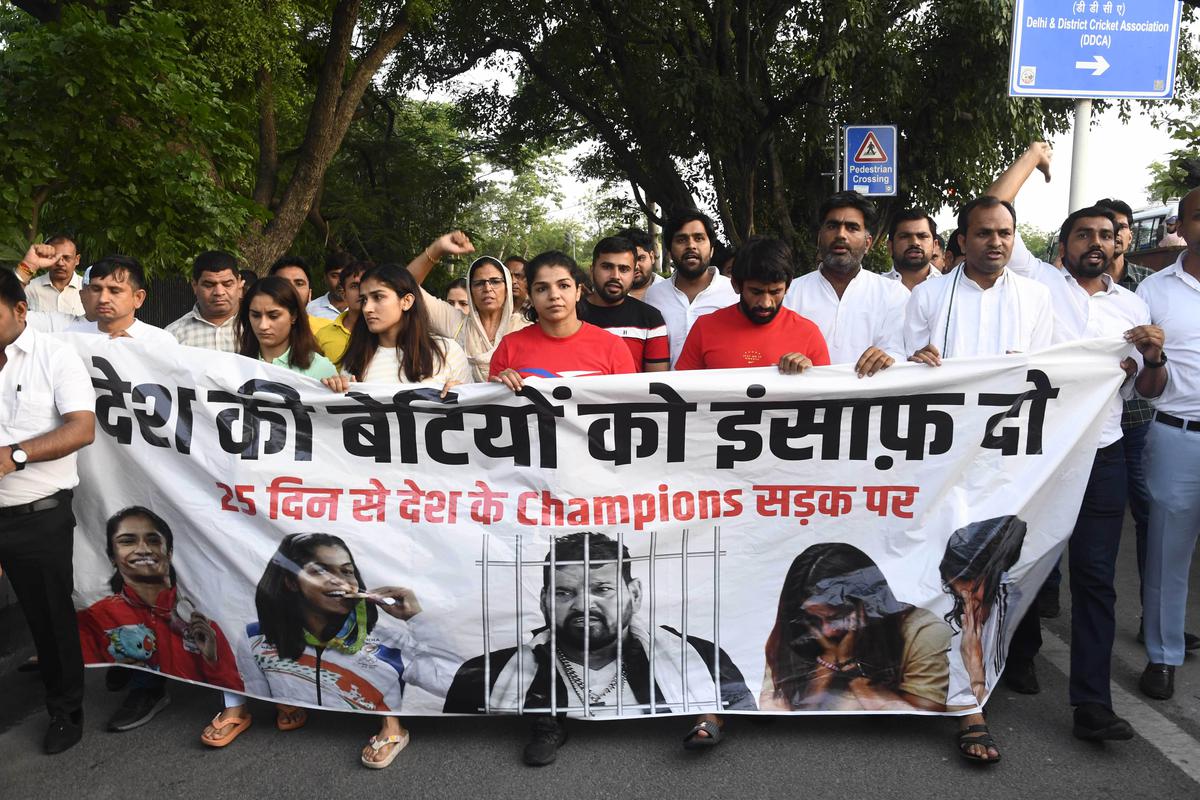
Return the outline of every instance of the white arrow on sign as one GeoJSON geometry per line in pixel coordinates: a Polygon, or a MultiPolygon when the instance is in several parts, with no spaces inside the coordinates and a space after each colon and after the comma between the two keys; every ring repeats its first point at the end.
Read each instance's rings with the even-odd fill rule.
{"type": "Polygon", "coordinates": [[[1092,61],[1078,61],[1074,64],[1076,69],[1093,69],[1092,76],[1099,76],[1105,73],[1109,69],[1110,65],[1102,55],[1098,54],[1094,56],[1092,61]]]}

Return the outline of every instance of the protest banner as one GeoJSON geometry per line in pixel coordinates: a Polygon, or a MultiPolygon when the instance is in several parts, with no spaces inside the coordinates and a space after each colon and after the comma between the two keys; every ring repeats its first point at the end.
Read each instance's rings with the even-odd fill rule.
{"type": "Polygon", "coordinates": [[[135,342],[72,336],[92,374],[97,393],[97,439],[78,459],[76,583],[85,653],[90,664],[118,663],[295,705],[371,713],[565,713],[604,718],[713,711],[954,713],[975,707],[997,682],[1009,639],[1073,527],[1105,415],[1121,383],[1124,342],[1097,339],[1028,355],[948,360],[939,368],[901,363],[870,379],[857,379],[849,367],[818,368],[794,377],[769,369],[646,374],[529,382],[518,396],[498,384],[461,385],[443,402],[435,388],[355,385],[346,396],[263,362],[190,348],[149,350],[135,342]],[[135,504],[154,512],[108,524],[115,512],[135,504]]]}

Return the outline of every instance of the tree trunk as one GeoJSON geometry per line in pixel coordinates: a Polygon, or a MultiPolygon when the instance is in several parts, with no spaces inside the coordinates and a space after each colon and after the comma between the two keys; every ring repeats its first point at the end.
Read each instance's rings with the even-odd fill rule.
{"type": "Polygon", "coordinates": [[[387,56],[402,40],[409,27],[406,9],[400,9],[396,19],[358,59],[349,78],[345,78],[350,59],[350,45],[359,18],[360,0],[339,0],[335,7],[315,97],[310,111],[304,139],[299,151],[294,170],[284,189],[270,221],[260,230],[249,230],[239,243],[241,254],[250,267],[263,274],[273,261],[285,253],[306,221],[321,188],[326,170],[340,146],[367,87],[387,56]]]}

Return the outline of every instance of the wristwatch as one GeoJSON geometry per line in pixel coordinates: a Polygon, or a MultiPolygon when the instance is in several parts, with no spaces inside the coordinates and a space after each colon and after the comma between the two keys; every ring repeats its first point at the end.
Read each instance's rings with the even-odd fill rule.
{"type": "Polygon", "coordinates": [[[1144,360],[1143,365],[1149,368],[1160,368],[1166,365],[1168,360],[1166,352],[1164,350],[1161,354],[1161,360],[1157,362],[1153,362],[1144,360]]]}
{"type": "Polygon", "coordinates": [[[24,469],[28,462],[28,453],[22,449],[19,443],[9,445],[11,452],[11,457],[15,465],[15,470],[19,471],[24,469]]]}

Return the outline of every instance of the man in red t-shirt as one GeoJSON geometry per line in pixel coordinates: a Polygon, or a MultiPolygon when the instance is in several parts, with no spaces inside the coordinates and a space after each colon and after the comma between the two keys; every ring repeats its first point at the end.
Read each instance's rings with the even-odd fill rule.
{"type": "Polygon", "coordinates": [[[791,281],[793,260],[790,247],[780,239],[756,236],[738,250],[733,264],[732,283],[739,296],[739,303],[698,318],[688,336],[675,368],[681,370],[777,366],[785,374],[799,373],[811,366],[829,365],[830,361],[826,343],[820,331],[814,323],[783,306],[783,299],[791,281]]]}

